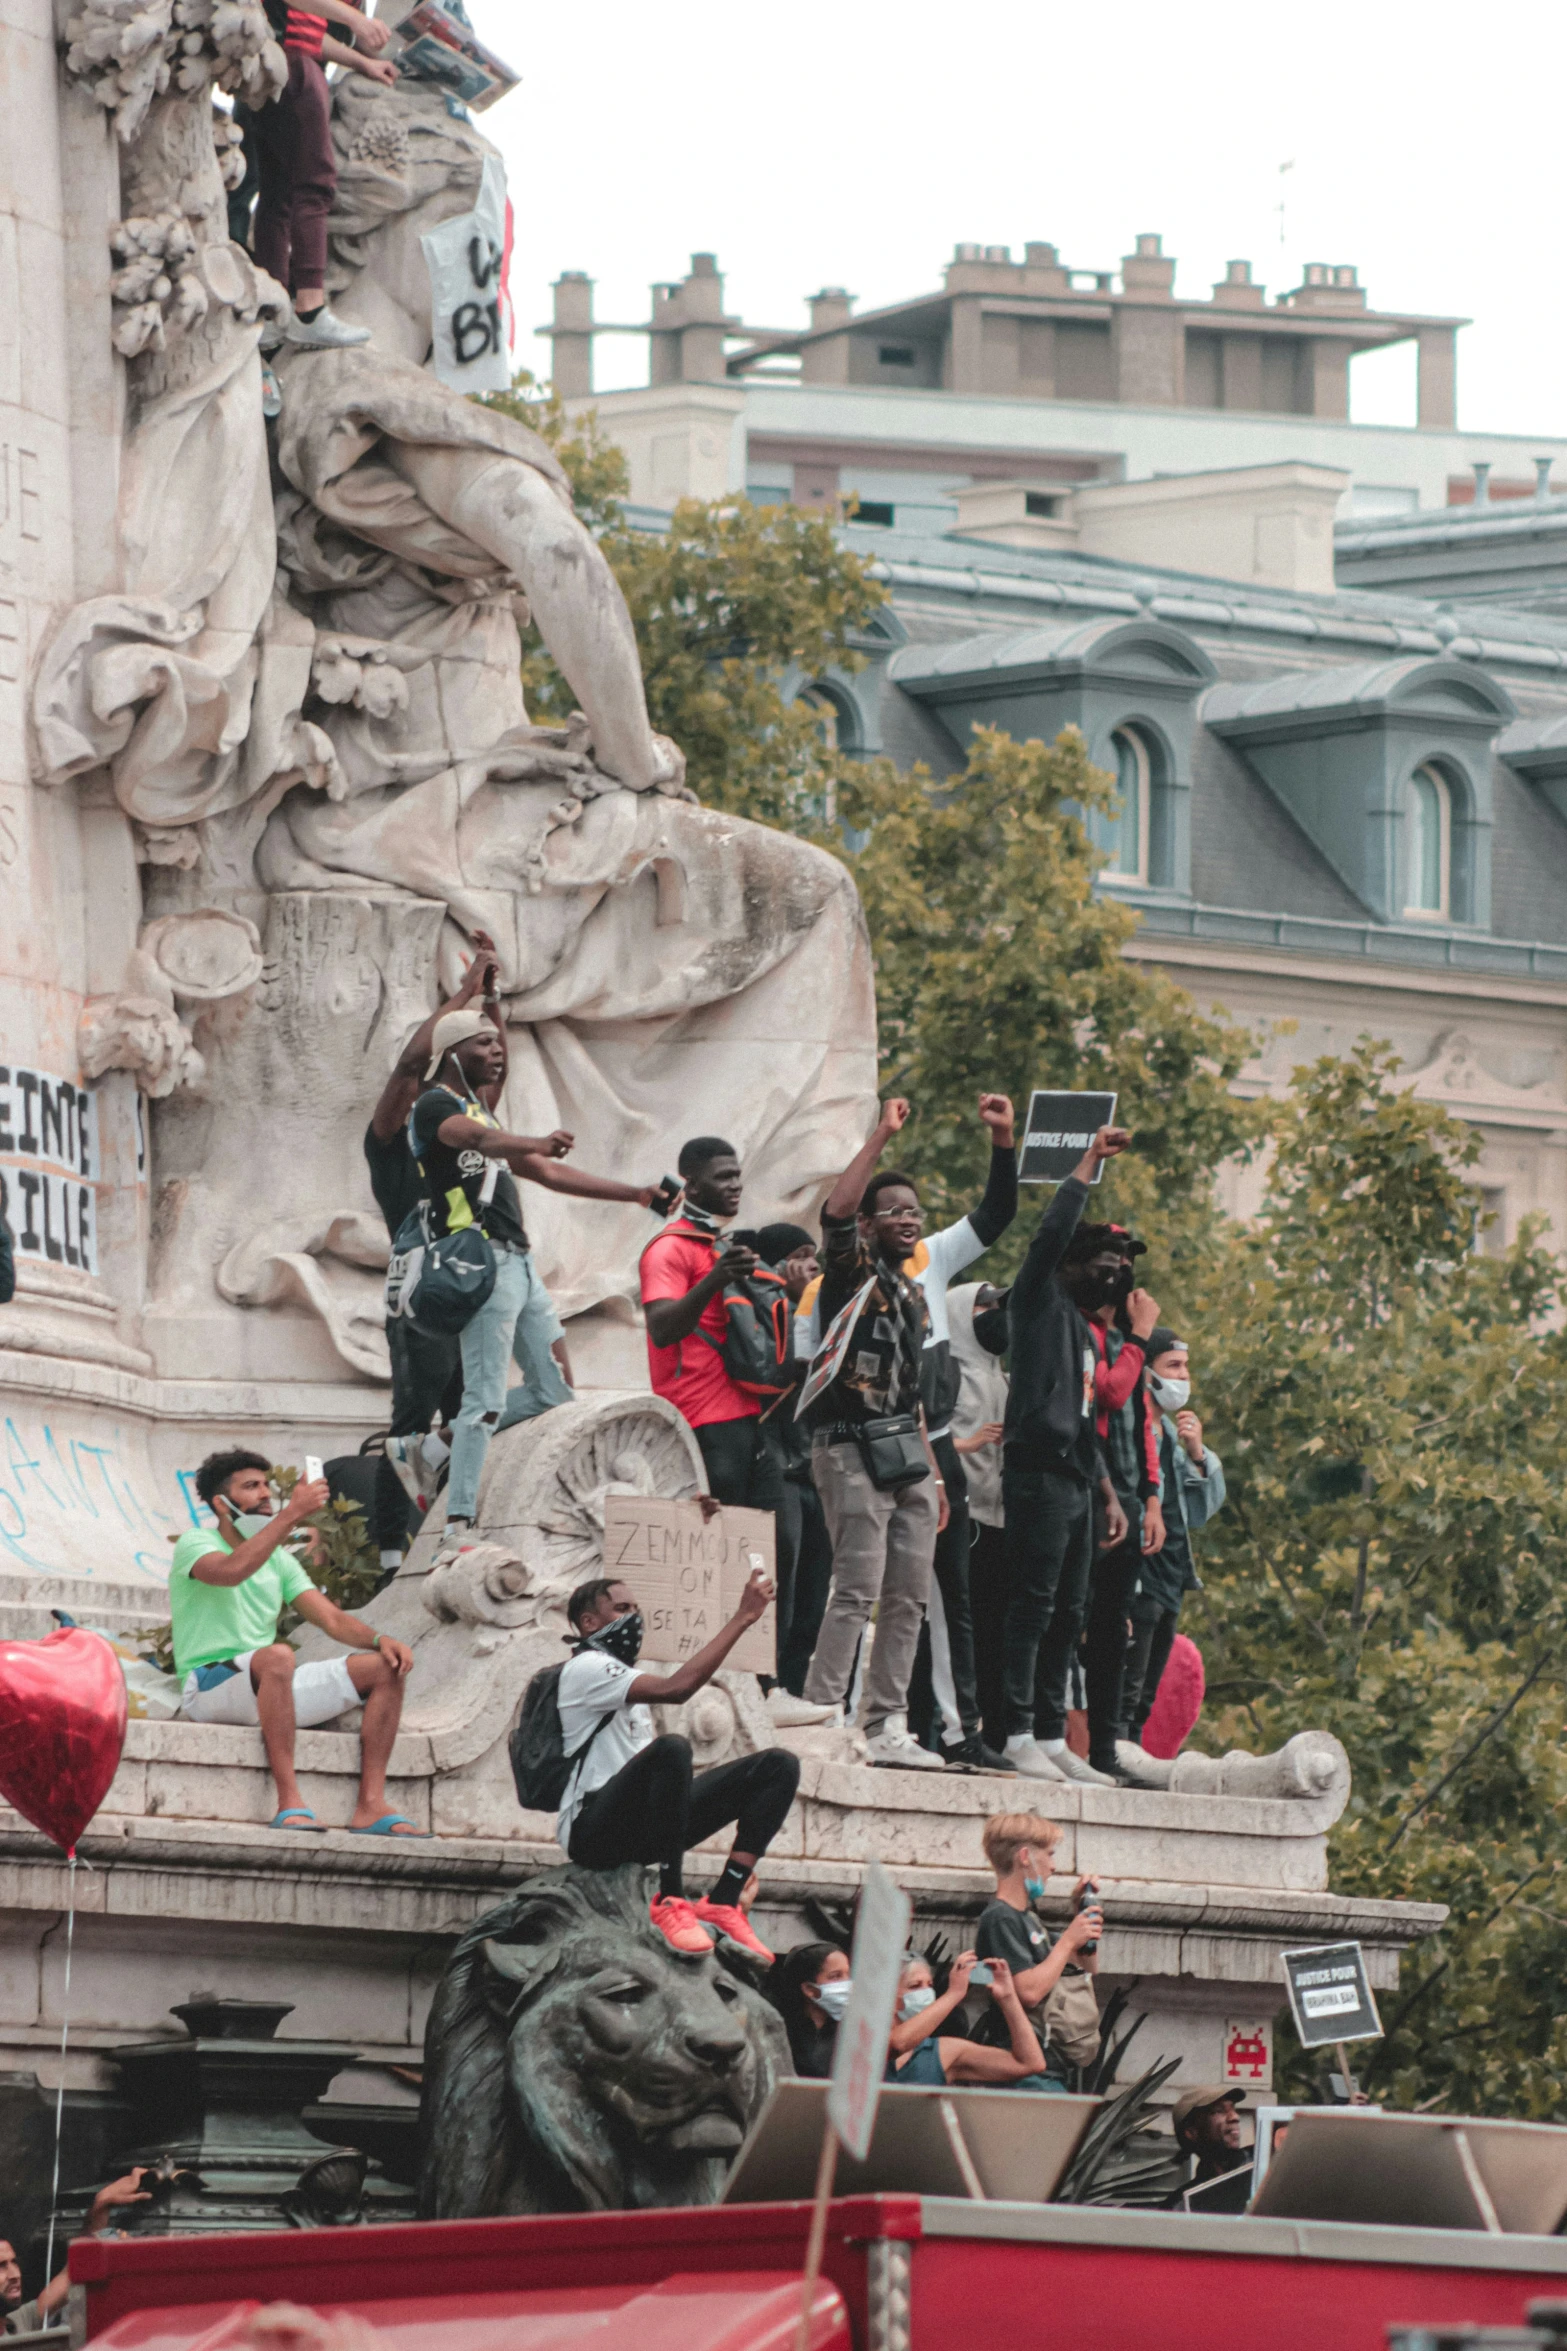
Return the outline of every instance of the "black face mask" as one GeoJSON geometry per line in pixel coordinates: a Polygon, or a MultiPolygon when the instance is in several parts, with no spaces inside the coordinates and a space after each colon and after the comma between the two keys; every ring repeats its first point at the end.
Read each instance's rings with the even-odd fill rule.
{"type": "Polygon", "coordinates": [[[1096,1274],[1085,1271],[1077,1275],[1069,1286],[1073,1301],[1084,1314],[1091,1314],[1099,1308],[1117,1302],[1124,1293],[1120,1271],[1096,1274]]]}
{"type": "Polygon", "coordinates": [[[997,1358],[1005,1353],[1009,1343],[1009,1316],[1006,1302],[1002,1301],[973,1314],[972,1327],[975,1340],[981,1350],[997,1358]]]}
{"type": "Polygon", "coordinates": [[[616,1618],[584,1639],[582,1647],[591,1647],[615,1658],[627,1666],[633,1665],[639,1657],[644,1635],[644,1620],[639,1610],[616,1618]]]}

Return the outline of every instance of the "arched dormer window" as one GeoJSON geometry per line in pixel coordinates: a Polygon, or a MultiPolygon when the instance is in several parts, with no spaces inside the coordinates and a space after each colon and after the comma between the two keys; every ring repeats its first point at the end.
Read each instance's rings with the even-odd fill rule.
{"type": "Polygon", "coordinates": [[[1149,745],[1137,729],[1123,726],[1113,733],[1119,813],[1111,836],[1112,862],[1109,870],[1125,881],[1147,885],[1150,879],[1153,818],[1153,766],[1149,745]]]}
{"type": "Polygon", "coordinates": [[[1452,873],[1453,797],[1449,781],[1436,766],[1428,762],[1415,770],[1409,782],[1406,818],[1406,918],[1432,922],[1452,919],[1452,873]]]}

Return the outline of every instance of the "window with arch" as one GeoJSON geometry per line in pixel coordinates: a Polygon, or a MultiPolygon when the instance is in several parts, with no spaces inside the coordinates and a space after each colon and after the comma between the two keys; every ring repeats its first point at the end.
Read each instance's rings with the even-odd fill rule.
{"type": "Polygon", "coordinates": [[[1143,735],[1132,727],[1122,727],[1112,734],[1120,815],[1113,820],[1109,844],[1112,854],[1110,871],[1123,880],[1146,885],[1150,881],[1153,804],[1153,765],[1149,747],[1143,735]]]}
{"type": "Polygon", "coordinates": [[[1452,914],[1452,835],[1453,797],[1450,783],[1438,768],[1428,762],[1415,770],[1409,782],[1406,831],[1407,841],[1406,919],[1449,920],[1452,914]]]}

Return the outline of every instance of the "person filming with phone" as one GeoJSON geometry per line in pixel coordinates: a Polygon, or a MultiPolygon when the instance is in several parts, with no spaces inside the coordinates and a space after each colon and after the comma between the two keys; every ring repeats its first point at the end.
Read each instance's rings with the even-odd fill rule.
{"type": "MultiPolygon", "coordinates": [[[[974,1943],[981,1962],[1006,1962],[1017,1998],[1043,2048],[1042,2078],[1036,2075],[1037,2086],[1059,2094],[1068,2090],[1067,2070],[1091,2062],[1098,2049],[1098,2010],[1092,1979],[1097,1974],[1104,1919],[1093,1881],[1082,1877],[1074,1890],[1074,1914],[1060,1934],[1053,1939],[1034,1911],[1051,1875],[1053,1853],[1063,1834],[1059,1825],[1031,1812],[993,1815],[985,1824],[981,1843],[996,1880],[996,1893],[980,1917],[974,1943]]],[[[996,2033],[994,2017],[982,2018],[977,2037],[1009,2047],[1011,2035],[996,2033]]]]}
{"type": "Polygon", "coordinates": [[[385,1836],[422,1836],[416,1823],[387,1809],[386,1774],[414,1656],[408,1647],[338,1607],[315,1585],[288,1541],[303,1527],[312,1554],[317,1540],[305,1523],[329,1501],[325,1479],[306,1476],[279,1507],[267,1461],[259,1454],[235,1448],[208,1456],[196,1473],[196,1492],[214,1513],[215,1528],[189,1528],[175,1544],[169,1582],[175,1669],[182,1682],[181,1717],[195,1722],[259,1726],[279,1802],[271,1827],[298,1833],[325,1829],[303,1800],[293,1762],[297,1727],[319,1727],[362,1705],[360,1786],[349,1828],[355,1833],[385,1836]],[[346,1656],[304,1662],[277,1632],[282,1612],[288,1606],[344,1647],[346,1656]]]}

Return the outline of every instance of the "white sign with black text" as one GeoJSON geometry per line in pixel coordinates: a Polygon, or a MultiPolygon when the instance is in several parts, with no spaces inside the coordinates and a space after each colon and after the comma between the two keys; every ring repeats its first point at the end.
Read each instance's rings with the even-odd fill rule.
{"type": "Polygon", "coordinates": [[[506,323],[507,195],[504,167],[496,155],[485,157],[479,193],[473,211],[450,219],[420,237],[432,284],[433,370],[441,382],[465,393],[501,392],[510,389],[511,367],[506,323]]]}
{"type": "Polygon", "coordinates": [[[69,1079],[35,1069],[0,1065],[0,1207],[19,1259],[56,1263],[93,1273],[98,1271],[95,1182],[99,1172],[95,1096],[69,1079]]]}

